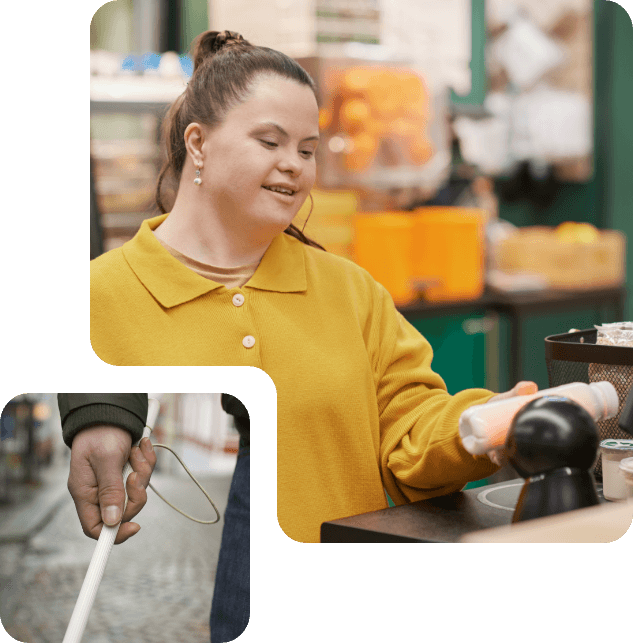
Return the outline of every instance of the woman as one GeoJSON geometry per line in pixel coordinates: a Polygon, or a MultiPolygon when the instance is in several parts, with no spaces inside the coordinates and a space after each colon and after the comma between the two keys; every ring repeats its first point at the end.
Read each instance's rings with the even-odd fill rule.
{"type": "Polygon", "coordinates": [[[499,468],[488,456],[472,456],[463,449],[458,433],[458,418],[467,407],[488,402],[495,394],[480,388],[449,395],[442,378],[431,370],[432,350],[427,341],[397,312],[389,293],[358,265],[324,251],[290,224],[316,181],[315,153],[318,142],[318,109],[314,82],[296,62],[277,51],[251,45],[236,33],[205,32],[196,40],[193,75],[185,91],[168,112],[165,127],[168,160],[157,185],[157,202],[164,215],[145,221],[136,236],[122,247],[103,255],[91,263],[91,341],[96,354],[107,363],[122,365],[240,365],[261,367],[273,380],[278,395],[278,520],[288,537],[303,542],[318,542],[321,522],[388,507],[385,490],[397,505],[460,490],[467,482],[487,477],[499,468]],[[164,200],[162,180],[171,174],[178,186],[174,203],[164,200]]]}

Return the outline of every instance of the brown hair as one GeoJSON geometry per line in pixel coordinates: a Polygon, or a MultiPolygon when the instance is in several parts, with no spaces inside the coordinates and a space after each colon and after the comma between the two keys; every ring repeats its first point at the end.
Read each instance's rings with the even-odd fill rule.
{"type": "MultiPolygon", "coordinates": [[[[219,125],[229,110],[246,99],[256,76],[260,74],[274,74],[310,87],[316,93],[316,85],[308,73],[294,60],[281,52],[265,47],[253,46],[238,33],[229,31],[207,31],[198,36],[192,45],[193,53],[194,71],[185,91],[171,106],[163,122],[162,137],[166,148],[167,158],[159,175],[155,195],[157,205],[162,213],[167,213],[160,190],[164,179],[169,172],[178,183],[180,179],[187,153],[184,138],[185,129],[193,121],[213,127],[219,125]]],[[[295,225],[291,224],[284,232],[306,244],[325,250],[317,243],[309,239],[295,225]]]]}

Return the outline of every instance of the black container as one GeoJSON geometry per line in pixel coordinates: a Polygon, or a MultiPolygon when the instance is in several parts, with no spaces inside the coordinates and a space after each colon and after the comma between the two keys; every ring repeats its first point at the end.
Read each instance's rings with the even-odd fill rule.
{"type": "Polygon", "coordinates": [[[589,470],[594,463],[599,444],[597,427],[591,415],[580,405],[564,397],[546,396],[531,401],[515,416],[506,438],[505,449],[509,462],[526,481],[521,491],[513,518],[513,523],[596,505],[599,501],[592,475],[589,470]]]}
{"type": "MultiPolygon", "coordinates": [[[[592,383],[598,381],[608,381],[614,385],[619,398],[619,410],[617,416],[596,423],[600,441],[607,439],[631,439],[629,435],[618,426],[618,421],[633,382],[633,347],[596,345],[598,329],[590,329],[545,337],[545,356],[550,388],[574,382],[592,383]]],[[[602,472],[601,459],[598,454],[593,471],[596,481],[602,481],[602,472]]]]}

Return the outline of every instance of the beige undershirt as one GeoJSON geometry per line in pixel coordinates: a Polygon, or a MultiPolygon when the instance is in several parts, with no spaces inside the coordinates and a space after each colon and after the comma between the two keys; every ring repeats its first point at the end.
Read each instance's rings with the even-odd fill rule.
{"type": "Polygon", "coordinates": [[[233,268],[222,268],[209,265],[198,261],[184,255],[171,247],[157,237],[156,237],[163,247],[175,258],[187,267],[203,277],[223,285],[228,289],[239,287],[243,286],[254,274],[259,264],[259,262],[233,268]]]}

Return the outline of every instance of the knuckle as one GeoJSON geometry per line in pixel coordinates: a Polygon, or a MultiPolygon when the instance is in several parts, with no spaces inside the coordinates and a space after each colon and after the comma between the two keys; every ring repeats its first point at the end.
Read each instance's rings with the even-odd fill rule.
{"type": "Polygon", "coordinates": [[[141,489],[144,489],[143,482],[143,476],[138,472],[136,472],[128,478],[127,484],[128,492],[128,496],[138,497],[141,489]]]}

